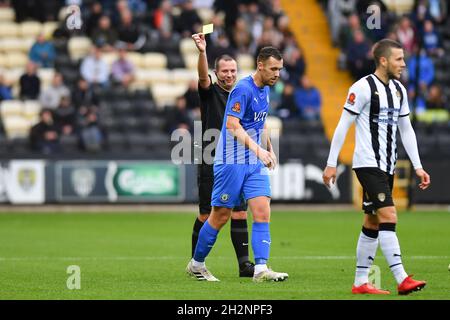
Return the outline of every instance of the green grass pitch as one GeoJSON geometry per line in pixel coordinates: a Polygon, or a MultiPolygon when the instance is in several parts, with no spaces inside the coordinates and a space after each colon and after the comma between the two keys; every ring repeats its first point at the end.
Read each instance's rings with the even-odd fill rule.
{"type": "Polygon", "coordinates": [[[346,212],[273,212],[271,227],[272,239],[270,265],[276,271],[288,272],[290,277],[286,282],[254,284],[249,278],[238,278],[237,265],[230,238],[229,223],[220,233],[216,244],[207,260],[207,264],[213,274],[220,279],[219,283],[198,282],[187,276],[184,271],[190,256],[190,239],[195,213],[162,213],[140,214],[131,213],[67,214],[38,214],[8,213],[0,214],[0,300],[11,299],[245,299],[287,299],[450,299],[450,212],[400,212],[397,230],[402,250],[403,260],[407,272],[429,282],[423,291],[406,296],[398,296],[394,279],[379,248],[375,262],[381,269],[381,287],[392,291],[391,295],[381,297],[352,295],[350,291],[354,276],[356,243],[361,228],[362,214],[356,211],[346,212]],[[66,283],[69,275],[66,268],[71,265],[78,265],[81,271],[81,290],[68,290],[66,283]]]}

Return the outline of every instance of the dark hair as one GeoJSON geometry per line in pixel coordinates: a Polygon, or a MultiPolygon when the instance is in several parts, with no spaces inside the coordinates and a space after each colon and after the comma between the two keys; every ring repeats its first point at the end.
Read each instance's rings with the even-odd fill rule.
{"type": "Polygon", "coordinates": [[[398,42],[394,40],[388,39],[384,39],[379,41],[373,46],[373,57],[374,55],[375,63],[376,67],[378,67],[380,63],[380,58],[383,57],[387,58],[390,56],[392,48],[403,49],[402,45],[398,42]]]}
{"type": "Polygon", "coordinates": [[[279,61],[282,60],[282,56],[280,52],[277,48],[269,46],[267,47],[263,47],[259,52],[257,58],[257,63],[266,61],[271,57],[272,57],[279,61]]]}
{"type": "Polygon", "coordinates": [[[221,60],[228,61],[234,61],[235,59],[229,55],[225,54],[219,56],[215,59],[214,66],[215,70],[218,71],[219,63],[221,60]]]}

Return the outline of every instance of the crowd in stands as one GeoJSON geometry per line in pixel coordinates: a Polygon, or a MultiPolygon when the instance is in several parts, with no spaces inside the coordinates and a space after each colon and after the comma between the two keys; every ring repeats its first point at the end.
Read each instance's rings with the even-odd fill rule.
{"type": "MultiPolygon", "coordinates": [[[[287,121],[294,119],[320,125],[321,93],[306,75],[307,66],[301,46],[296,42],[280,0],[67,0],[25,1],[1,0],[0,8],[13,8],[15,23],[20,24],[35,21],[45,24],[55,22],[50,33],[44,29],[34,36],[15,82],[0,68],[0,102],[22,100],[25,106],[30,101],[38,101],[40,107],[27,131],[27,145],[37,152],[50,154],[65,152],[67,144],[78,150],[93,152],[119,149],[125,145],[142,146],[142,150],[161,150],[173,130],[180,128],[193,131],[193,121],[200,119],[196,74],[197,52],[190,37],[201,30],[202,24],[214,23],[214,32],[207,36],[208,61],[212,70],[216,58],[224,53],[237,58],[242,77],[254,70],[256,56],[260,48],[270,45],[279,48],[285,61],[280,80],[271,90],[271,116],[287,121]],[[67,30],[65,7],[73,4],[81,6],[82,30],[67,30]],[[183,74],[188,78],[180,87],[172,82],[164,86],[169,73],[161,71],[161,67],[175,76],[183,74]],[[85,36],[90,41],[85,47],[82,41],[71,47],[71,40],[85,36]],[[167,91],[176,98],[166,100],[167,91]],[[145,144],[154,143],[153,147],[145,144]]],[[[403,80],[409,89],[409,97],[420,121],[449,121],[450,78],[444,67],[450,67],[448,0],[415,0],[411,10],[401,15],[388,9],[384,0],[318,0],[328,14],[333,44],[340,48],[341,56],[337,64],[347,70],[357,79],[373,71],[373,60],[370,50],[372,43],[386,37],[398,40],[405,47],[407,67],[403,80]],[[375,3],[380,9],[380,29],[369,29],[366,23],[371,14],[367,8],[375,3]]],[[[14,141],[16,147],[23,138],[23,131],[17,136],[4,131],[0,136],[14,141]]],[[[6,127],[3,111],[1,129],[6,127]]]]}
{"type": "Polygon", "coordinates": [[[432,122],[437,121],[448,123],[450,108],[450,76],[442,70],[447,66],[447,71],[450,66],[450,42],[450,21],[449,17],[450,1],[442,0],[419,0],[411,1],[412,5],[409,10],[398,14],[394,11],[388,10],[387,1],[375,0],[329,0],[320,2],[326,10],[330,25],[333,44],[341,49],[339,64],[341,68],[349,70],[355,80],[373,72],[373,58],[371,50],[372,44],[383,38],[389,38],[400,42],[404,47],[407,69],[402,76],[402,81],[408,89],[408,96],[411,108],[415,111],[418,121],[432,122]],[[379,12],[380,27],[373,28],[368,20],[370,16],[379,12]],[[377,6],[378,10],[373,10],[373,5],[377,6]]]}
{"type": "MultiPolygon", "coordinates": [[[[183,40],[200,31],[203,23],[214,23],[214,32],[207,36],[207,52],[211,70],[216,58],[224,53],[239,59],[242,55],[254,60],[242,72],[252,73],[259,48],[270,45],[282,50],[285,61],[282,79],[272,90],[273,105],[272,116],[288,119],[302,119],[308,121],[319,121],[321,100],[319,91],[313,86],[305,75],[306,65],[302,52],[289,28],[289,20],[283,11],[279,0],[89,0],[45,1],[45,6],[39,1],[9,1],[5,0],[0,6],[14,8],[16,22],[38,21],[42,23],[55,20],[58,24],[51,34],[38,33],[28,53],[28,60],[19,79],[17,91],[0,73],[0,101],[13,99],[36,100],[41,104],[41,111],[28,132],[31,149],[46,154],[62,152],[61,139],[76,145],[79,150],[97,151],[107,149],[109,139],[111,145],[119,140],[116,133],[120,120],[137,126],[141,120],[139,111],[134,119],[117,119],[116,108],[130,111],[136,101],[148,109],[155,105],[152,100],[159,97],[151,92],[139,93],[136,85],[139,68],[129,56],[136,53],[161,53],[167,57],[169,69],[190,68],[180,48],[183,40]],[[81,30],[68,30],[65,23],[67,16],[64,8],[74,4],[80,6],[83,24],[81,30]],[[77,56],[71,55],[68,41],[74,37],[89,37],[91,44],[88,53],[77,56]],[[43,83],[40,73],[44,70],[53,70],[51,82],[43,83]],[[118,92],[127,92],[115,101],[109,96],[118,92]],[[110,55],[114,53],[114,61],[107,61],[110,55]],[[124,101],[124,97],[133,101],[124,101]]],[[[166,135],[179,128],[193,131],[193,120],[200,120],[200,113],[197,81],[193,76],[184,93],[148,114],[163,123],[160,127],[166,135]]],[[[147,133],[153,129],[141,131],[147,133]]]]}

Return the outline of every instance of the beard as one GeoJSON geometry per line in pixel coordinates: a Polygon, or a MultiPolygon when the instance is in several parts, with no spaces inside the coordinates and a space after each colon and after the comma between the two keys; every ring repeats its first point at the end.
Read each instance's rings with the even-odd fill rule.
{"type": "Polygon", "coordinates": [[[391,70],[388,70],[387,74],[389,79],[393,79],[398,80],[400,79],[400,76],[396,76],[391,70]]]}

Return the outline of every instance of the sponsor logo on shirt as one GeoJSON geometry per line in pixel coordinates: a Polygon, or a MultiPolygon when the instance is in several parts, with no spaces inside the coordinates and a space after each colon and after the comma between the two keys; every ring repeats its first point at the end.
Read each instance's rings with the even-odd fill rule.
{"type": "Polygon", "coordinates": [[[241,109],[240,104],[239,102],[236,102],[233,106],[231,110],[237,113],[240,113],[241,109]]]}
{"type": "Polygon", "coordinates": [[[354,105],[356,99],[356,95],[354,93],[350,93],[349,97],[348,98],[347,103],[351,105],[354,105]]]}

